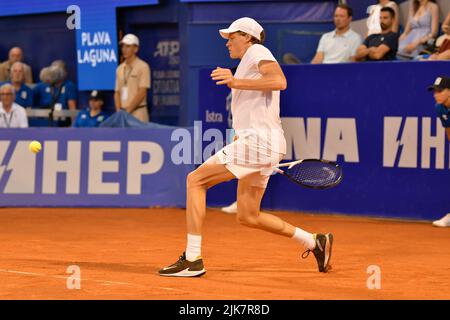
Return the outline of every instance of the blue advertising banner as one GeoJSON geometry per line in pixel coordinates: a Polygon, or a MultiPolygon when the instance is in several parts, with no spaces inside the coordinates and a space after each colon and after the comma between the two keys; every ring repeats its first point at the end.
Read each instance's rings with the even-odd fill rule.
{"type": "MultiPolygon", "coordinates": [[[[310,158],[321,158],[336,161],[344,167],[344,181],[334,189],[318,191],[298,187],[279,175],[272,176],[263,203],[264,208],[381,216],[389,216],[432,220],[450,211],[450,203],[446,200],[450,184],[450,151],[445,131],[435,113],[433,96],[426,89],[436,77],[450,70],[450,62],[425,63],[421,62],[395,62],[391,63],[365,63],[351,64],[283,66],[288,82],[288,89],[281,94],[281,116],[287,142],[286,160],[310,158]]],[[[225,86],[217,87],[209,76],[211,69],[200,72],[199,118],[204,121],[204,127],[213,128],[222,132],[227,128],[226,98],[229,92],[225,86]]],[[[225,184],[214,188],[209,193],[209,204],[213,206],[226,205],[235,200],[235,184],[225,184]]]]}
{"type": "Polygon", "coordinates": [[[118,63],[118,48],[116,26],[116,11],[117,7],[158,4],[159,0],[98,0],[94,1],[86,0],[17,0],[13,1],[5,0],[0,0],[0,16],[6,16],[43,13],[58,12],[67,12],[68,16],[66,24],[68,30],[76,29],[77,61],[78,86],[79,90],[113,90],[115,83],[115,73],[118,63]]]}
{"type": "Polygon", "coordinates": [[[191,147],[189,138],[192,130],[181,128],[135,129],[105,128],[93,128],[89,129],[78,128],[47,129],[0,129],[0,206],[49,206],[72,207],[149,207],[160,206],[185,207],[185,183],[187,174],[195,168],[189,161],[180,161],[180,136],[186,137],[187,148],[191,147]],[[32,140],[40,141],[43,147],[41,153],[35,154],[29,151],[28,146],[32,140]]]}

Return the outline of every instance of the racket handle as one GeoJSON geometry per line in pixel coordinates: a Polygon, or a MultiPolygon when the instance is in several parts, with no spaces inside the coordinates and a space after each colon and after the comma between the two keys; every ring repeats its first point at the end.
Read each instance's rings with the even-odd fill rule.
{"type": "Polygon", "coordinates": [[[274,170],[275,171],[278,173],[284,174],[284,171],[276,167],[273,168],[274,170]]]}

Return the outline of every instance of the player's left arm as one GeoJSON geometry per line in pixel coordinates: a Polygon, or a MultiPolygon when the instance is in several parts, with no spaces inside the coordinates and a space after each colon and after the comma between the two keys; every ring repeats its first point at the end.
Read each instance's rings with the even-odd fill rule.
{"type": "Polygon", "coordinates": [[[242,90],[249,90],[272,91],[285,90],[287,87],[287,82],[284,74],[279,64],[275,61],[261,60],[258,65],[261,76],[259,79],[236,79],[233,75],[230,69],[216,68],[211,74],[212,80],[216,81],[217,86],[226,84],[230,88],[242,90]]]}

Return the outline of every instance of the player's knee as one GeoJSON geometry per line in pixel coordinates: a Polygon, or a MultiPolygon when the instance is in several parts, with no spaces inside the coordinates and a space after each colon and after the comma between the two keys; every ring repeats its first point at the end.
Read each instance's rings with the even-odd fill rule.
{"type": "Polygon", "coordinates": [[[187,189],[194,188],[201,186],[200,180],[197,173],[194,170],[187,175],[186,183],[187,189]]]}
{"type": "Polygon", "coordinates": [[[245,226],[250,227],[257,227],[258,225],[258,220],[256,216],[247,214],[239,214],[239,210],[238,213],[236,217],[238,223],[245,226]]]}

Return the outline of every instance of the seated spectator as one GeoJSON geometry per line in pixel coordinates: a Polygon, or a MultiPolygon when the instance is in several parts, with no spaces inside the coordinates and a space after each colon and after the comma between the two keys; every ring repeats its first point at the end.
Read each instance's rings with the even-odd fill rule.
{"type": "Polygon", "coordinates": [[[372,61],[395,60],[398,46],[398,34],[392,31],[392,27],[395,17],[395,13],[393,9],[389,7],[385,7],[381,9],[380,16],[380,22],[382,30],[381,34],[375,34],[368,36],[360,47],[358,48],[355,59],[357,61],[372,61]]]}
{"type": "Polygon", "coordinates": [[[418,55],[422,50],[427,42],[437,37],[439,25],[439,9],[434,0],[413,0],[410,6],[410,11],[407,24],[406,25],[405,30],[399,39],[399,47],[398,54],[400,58],[407,58],[411,59],[418,55]]]}
{"type": "Polygon", "coordinates": [[[327,63],[336,63],[349,62],[353,60],[357,49],[362,41],[361,36],[350,28],[350,24],[352,20],[352,9],[345,5],[338,5],[334,14],[334,23],[337,28],[333,31],[325,34],[321,37],[316,55],[311,62],[312,64],[327,63]]]}
{"type": "MultiPolygon", "coordinates": [[[[10,76],[11,74],[11,69],[12,65],[16,62],[22,62],[24,57],[22,49],[18,47],[14,47],[10,49],[9,54],[9,59],[6,61],[0,64],[0,82],[7,82],[11,80],[10,76]]],[[[31,67],[25,64],[24,63],[25,73],[25,83],[33,83],[31,67]]]]}
{"type": "Polygon", "coordinates": [[[438,51],[430,56],[427,60],[450,60],[450,13],[449,13],[444,21],[442,25],[442,30],[444,34],[440,37],[438,38],[436,42],[436,46],[438,47],[438,51]]]}
{"type": "Polygon", "coordinates": [[[38,107],[50,108],[54,106],[55,110],[60,110],[65,109],[76,110],[76,105],[77,93],[75,84],[69,80],[66,80],[67,72],[64,63],[59,60],[52,63],[51,67],[44,68],[41,72],[41,81],[34,89],[34,105],[38,107]]]}
{"type": "Polygon", "coordinates": [[[14,102],[15,98],[15,90],[13,85],[9,84],[5,84],[0,87],[0,128],[24,128],[28,127],[28,122],[27,115],[25,109],[21,106],[14,102]]]}
{"type": "Polygon", "coordinates": [[[75,127],[97,127],[108,117],[102,110],[104,103],[105,98],[102,92],[95,90],[91,92],[89,99],[89,107],[79,112],[75,121],[73,125],[75,127]]]}
{"type": "Polygon", "coordinates": [[[14,87],[16,94],[15,102],[23,107],[32,107],[33,103],[33,93],[32,89],[28,87],[25,83],[25,65],[21,62],[15,62],[11,68],[11,80],[10,82],[14,87]]]}
{"type": "Polygon", "coordinates": [[[368,30],[366,36],[366,37],[373,34],[378,34],[382,31],[380,23],[380,12],[383,7],[389,7],[393,9],[395,13],[395,19],[392,28],[392,32],[399,33],[399,24],[400,19],[399,12],[399,7],[395,1],[385,0],[378,0],[376,5],[373,5],[368,8],[369,17],[367,19],[367,26],[368,30]]]}

